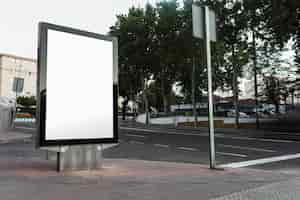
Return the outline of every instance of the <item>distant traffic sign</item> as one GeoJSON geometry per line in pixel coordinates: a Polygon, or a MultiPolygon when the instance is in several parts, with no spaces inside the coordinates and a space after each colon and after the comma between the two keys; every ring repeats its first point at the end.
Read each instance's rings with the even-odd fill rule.
{"type": "MultiPolygon", "coordinates": [[[[204,39],[205,35],[204,30],[204,23],[205,19],[204,12],[204,7],[201,7],[194,4],[192,7],[193,23],[193,36],[197,38],[204,39]]],[[[210,17],[209,24],[210,22],[209,26],[210,30],[209,29],[210,35],[210,40],[216,42],[217,38],[216,33],[216,17],[215,12],[210,9],[209,10],[209,19],[210,17]]]]}

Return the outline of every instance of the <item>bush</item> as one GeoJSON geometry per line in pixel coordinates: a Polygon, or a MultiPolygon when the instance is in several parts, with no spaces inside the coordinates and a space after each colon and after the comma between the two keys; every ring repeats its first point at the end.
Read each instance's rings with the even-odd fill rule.
{"type": "Polygon", "coordinates": [[[34,96],[29,97],[23,96],[21,96],[17,98],[17,104],[19,104],[25,107],[28,107],[36,105],[36,100],[34,96]]]}
{"type": "Polygon", "coordinates": [[[187,112],[185,112],[185,116],[193,116],[193,112],[189,111],[187,112]]]}

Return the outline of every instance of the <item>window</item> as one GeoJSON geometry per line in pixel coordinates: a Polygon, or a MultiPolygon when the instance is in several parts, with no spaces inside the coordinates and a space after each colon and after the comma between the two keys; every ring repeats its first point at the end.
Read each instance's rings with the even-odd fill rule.
{"type": "Polygon", "coordinates": [[[22,78],[15,77],[13,81],[13,89],[12,87],[13,92],[17,92],[19,93],[23,92],[24,83],[24,79],[22,78]]]}

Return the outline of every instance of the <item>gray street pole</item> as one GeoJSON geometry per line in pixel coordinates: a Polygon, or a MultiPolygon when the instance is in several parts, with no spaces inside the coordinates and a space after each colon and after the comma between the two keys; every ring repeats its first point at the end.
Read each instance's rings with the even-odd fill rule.
{"type": "Polygon", "coordinates": [[[211,169],[215,169],[216,167],[215,154],[215,147],[214,128],[214,123],[213,98],[212,79],[211,59],[211,55],[210,36],[210,18],[209,20],[210,13],[209,9],[206,5],[204,9],[205,21],[204,25],[205,37],[206,55],[206,59],[208,78],[208,95],[209,115],[209,128],[210,148],[210,167],[211,169]]]}
{"type": "Polygon", "coordinates": [[[197,127],[197,110],[196,103],[197,105],[196,98],[196,84],[195,80],[196,72],[196,67],[195,58],[193,55],[193,58],[192,63],[193,61],[192,68],[193,68],[192,71],[192,99],[193,109],[194,123],[194,127],[197,127]]]}
{"type": "Polygon", "coordinates": [[[200,39],[204,39],[205,43],[206,59],[208,78],[208,96],[209,118],[209,128],[210,150],[210,169],[216,169],[215,149],[214,126],[214,118],[213,97],[212,80],[211,57],[211,50],[210,41],[217,41],[216,32],[216,17],[214,12],[210,10],[208,6],[202,7],[198,6],[194,4],[192,8],[193,16],[193,36],[200,39]]]}

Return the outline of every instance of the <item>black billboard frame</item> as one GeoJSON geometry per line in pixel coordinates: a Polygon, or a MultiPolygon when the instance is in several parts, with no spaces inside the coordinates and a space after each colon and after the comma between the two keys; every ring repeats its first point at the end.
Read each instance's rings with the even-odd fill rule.
{"type": "Polygon", "coordinates": [[[99,34],[72,28],[65,26],[57,25],[44,22],[40,22],[38,26],[38,40],[37,77],[37,99],[36,122],[37,127],[36,142],[36,147],[49,147],[74,145],[95,144],[107,144],[118,143],[118,79],[118,39],[115,37],[104,35],[99,34]],[[76,35],[88,37],[101,40],[109,41],[113,43],[113,83],[112,87],[113,93],[113,138],[80,139],[46,140],[46,105],[47,73],[47,54],[48,34],[48,30],[52,30],[76,35]]]}

